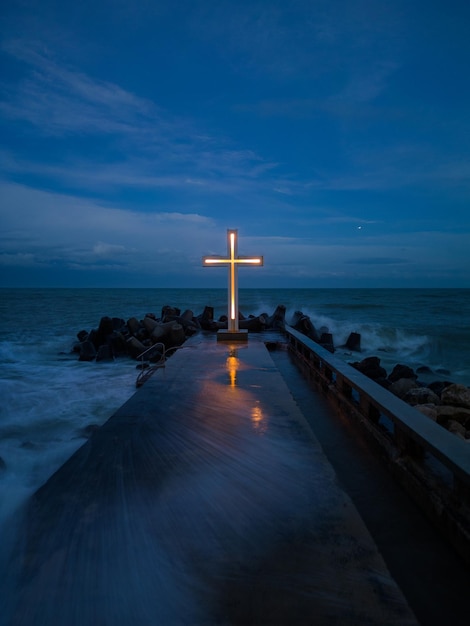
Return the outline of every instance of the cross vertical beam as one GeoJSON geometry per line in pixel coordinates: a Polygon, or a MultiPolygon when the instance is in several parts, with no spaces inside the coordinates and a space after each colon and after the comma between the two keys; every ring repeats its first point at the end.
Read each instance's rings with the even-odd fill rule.
{"type": "Polygon", "coordinates": [[[236,334],[239,330],[238,307],[238,268],[239,264],[263,266],[263,256],[249,257],[238,256],[238,230],[234,229],[227,229],[227,257],[219,256],[215,256],[211,257],[207,256],[203,257],[203,266],[213,266],[228,265],[228,331],[236,334]]]}

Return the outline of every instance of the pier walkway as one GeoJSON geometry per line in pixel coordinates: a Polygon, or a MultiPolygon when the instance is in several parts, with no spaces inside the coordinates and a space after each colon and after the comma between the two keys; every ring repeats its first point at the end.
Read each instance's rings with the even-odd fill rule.
{"type": "Polygon", "coordinates": [[[263,624],[277,625],[406,626],[418,623],[349,496],[344,492],[319,443],[285,383],[262,339],[251,335],[248,343],[230,344],[202,334],[192,338],[56,472],[34,496],[24,515],[21,544],[13,552],[6,612],[7,625],[88,626],[141,626],[263,624]]]}

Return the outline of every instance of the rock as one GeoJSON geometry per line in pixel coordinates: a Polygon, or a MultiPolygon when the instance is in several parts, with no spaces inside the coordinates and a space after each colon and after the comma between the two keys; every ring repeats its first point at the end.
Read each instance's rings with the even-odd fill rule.
{"type": "Polygon", "coordinates": [[[377,381],[382,379],[386,379],[387,373],[385,369],[380,366],[380,360],[377,356],[372,356],[366,358],[359,362],[352,363],[351,365],[356,369],[373,380],[377,381]]]}
{"type": "Polygon", "coordinates": [[[401,379],[417,379],[417,375],[415,373],[413,369],[405,365],[397,364],[393,369],[388,378],[392,383],[397,381],[401,379]]]}
{"type": "Polygon", "coordinates": [[[470,409],[448,405],[441,405],[436,407],[437,413],[437,421],[442,424],[450,420],[458,421],[460,423],[465,424],[470,424],[470,409]]]}
{"type": "Polygon", "coordinates": [[[431,383],[426,386],[430,389],[440,397],[444,389],[453,383],[449,381],[435,381],[431,383]]]}
{"type": "Polygon", "coordinates": [[[420,374],[431,374],[433,373],[431,369],[427,366],[421,366],[416,369],[416,373],[420,374]]]}
{"type": "Polygon", "coordinates": [[[296,327],[299,321],[303,316],[303,313],[300,311],[295,311],[291,319],[290,324],[293,328],[297,328],[296,327]]]}
{"type": "Polygon", "coordinates": [[[114,360],[114,355],[113,357],[112,351],[109,345],[101,345],[98,350],[97,354],[96,355],[96,360],[97,362],[104,361],[110,361],[114,360]]]}
{"type": "MultiPolygon", "coordinates": [[[[426,387],[415,387],[417,388],[412,388],[407,392],[403,398],[405,402],[413,406],[417,405],[432,404],[436,405],[440,403],[440,398],[430,389],[426,387]]],[[[411,380],[409,379],[401,379],[404,380],[411,380]]]]}
{"type": "Polygon", "coordinates": [[[96,347],[105,343],[108,337],[112,334],[113,330],[113,323],[112,318],[108,317],[109,316],[105,316],[101,318],[97,333],[98,337],[98,344],[96,347]]]}
{"type": "Polygon", "coordinates": [[[112,335],[109,339],[108,343],[110,347],[111,351],[114,356],[122,356],[128,354],[128,348],[126,338],[121,332],[114,331],[112,335]]]}
{"type": "Polygon", "coordinates": [[[314,341],[318,344],[320,341],[320,337],[317,332],[313,324],[308,316],[302,315],[295,324],[294,328],[314,341]]]}
{"type": "Polygon", "coordinates": [[[142,323],[148,334],[151,335],[156,327],[160,325],[160,323],[153,318],[147,315],[143,319],[142,323]]]}
{"type": "Polygon", "coordinates": [[[184,330],[182,325],[174,321],[170,327],[169,338],[171,347],[179,346],[183,343],[185,339],[185,335],[184,330]]]}
{"type": "Polygon", "coordinates": [[[417,404],[419,405],[414,405],[414,408],[424,415],[428,417],[434,421],[437,421],[437,410],[435,405],[433,404],[417,404]]]}
{"type": "MultiPolygon", "coordinates": [[[[176,322],[172,321],[170,321],[163,323],[157,323],[154,328],[150,336],[152,343],[162,342],[167,335],[169,335],[171,328],[176,322]]],[[[182,327],[179,323],[178,326],[182,327]]]]}
{"type": "Polygon", "coordinates": [[[80,344],[80,352],[79,361],[93,361],[96,357],[97,352],[94,344],[91,340],[86,340],[80,344]]]}
{"type": "Polygon", "coordinates": [[[265,315],[261,315],[257,317],[251,317],[247,319],[241,320],[239,322],[239,329],[247,329],[252,332],[259,332],[263,331],[266,327],[267,323],[267,318],[265,315]]]}
{"type": "Polygon", "coordinates": [[[347,340],[345,345],[342,347],[345,347],[350,350],[353,351],[361,352],[361,336],[359,333],[355,332],[351,332],[347,340]]]}
{"type": "Polygon", "coordinates": [[[285,329],[285,321],[286,307],[283,305],[278,305],[275,310],[272,316],[268,317],[267,326],[268,328],[277,329],[275,328],[285,329]]]}
{"type": "Polygon", "coordinates": [[[135,337],[130,337],[127,341],[128,349],[129,353],[132,358],[138,358],[140,354],[144,352],[148,348],[135,337]]]}
{"type": "Polygon", "coordinates": [[[122,318],[114,317],[112,319],[112,325],[113,331],[117,331],[122,332],[126,325],[125,321],[122,318]]]}
{"type": "Polygon", "coordinates": [[[72,347],[72,352],[75,353],[80,354],[81,348],[81,342],[75,342],[72,347]]]}
{"type": "Polygon", "coordinates": [[[211,327],[214,320],[214,311],[213,307],[206,306],[202,314],[197,318],[200,324],[202,329],[207,330],[211,330],[211,327]]]}
{"type": "Polygon", "coordinates": [[[162,322],[169,321],[171,321],[171,316],[172,317],[180,316],[181,312],[181,310],[180,309],[176,307],[172,307],[168,305],[162,306],[161,317],[162,322]],[[170,318],[170,319],[166,319],[167,317],[170,318]]]}
{"type": "Polygon", "coordinates": [[[390,385],[389,389],[393,394],[402,399],[404,399],[407,393],[414,389],[418,388],[414,379],[408,378],[405,378],[397,380],[390,385]]]}
{"type": "Polygon", "coordinates": [[[85,330],[82,330],[78,332],[76,336],[77,336],[78,340],[81,342],[85,341],[88,337],[89,333],[85,330]]]}
{"type": "Polygon", "coordinates": [[[131,318],[127,320],[127,327],[131,335],[132,335],[136,336],[140,328],[140,324],[138,320],[134,317],[131,318]]]}
{"type": "Polygon", "coordinates": [[[470,408],[470,388],[460,384],[451,384],[444,389],[441,394],[441,400],[442,404],[468,408],[470,408]]]}
{"type": "Polygon", "coordinates": [[[453,420],[448,421],[447,429],[448,431],[464,439],[466,438],[466,430],[464,426],[458,422],[453,420]]]}

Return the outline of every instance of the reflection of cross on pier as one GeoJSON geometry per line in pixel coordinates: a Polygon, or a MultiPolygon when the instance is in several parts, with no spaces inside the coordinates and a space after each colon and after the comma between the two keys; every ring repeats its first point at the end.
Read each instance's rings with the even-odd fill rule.
{"type": "Polygon", "coordinates": [[[263,256],[253,257],[245,257],[237,255],[238,249],[238,230],[227,229],[227,259],[222,256],[203,257],[203,266],[210,266],[228,265],[228,334],[228,339],[240,339],[240,334],[238,320],[238,264],[263,266],[263,256]]]}

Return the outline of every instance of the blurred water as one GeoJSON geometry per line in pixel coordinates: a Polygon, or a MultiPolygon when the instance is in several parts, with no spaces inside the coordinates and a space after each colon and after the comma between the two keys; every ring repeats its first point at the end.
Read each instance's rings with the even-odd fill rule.
{"type": "MultiPolygon", "coordinates": [[[[83,428],[101,424],[135,392],[136,364],[125,358],[109,363],[80,363],[71,350],[77,331],[97,327],[103,315],[142,318],[148,311],[160,316],[162,306],[168,304],[200,314],[205,305],[214,306],[216,318],[226,312],[226,292],[222,289],[103,289],[2,289],[0,295],[0,459],[0,524],[85,441],[83,428]]],[[[246,315],[271,314],[279,303],[287,306],[287,322],[298,309],[309,315],[316,327],[326,326],[333,333],[336,346],[344,345],[350,332],[359,332],[362,337],[362,354],[350,353],[339,347],[336,354],[349,362],[375,354],[389,371],[398,361],[412,366],[427,365],[435,372],[432,376],[470,385],[470,290],[374,290],[322,289],[248,290],[240,289],[240,310],[246,315]],[[448,369],[449,375],[437,373],[440,368],[448,369]]]]}

